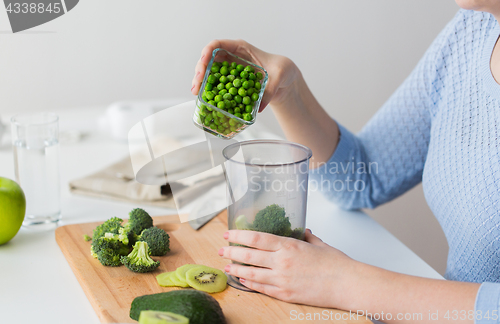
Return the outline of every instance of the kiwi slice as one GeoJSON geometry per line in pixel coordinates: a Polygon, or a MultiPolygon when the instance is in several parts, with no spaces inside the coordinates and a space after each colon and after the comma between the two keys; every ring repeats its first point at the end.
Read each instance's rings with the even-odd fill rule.
{"type": "Polygon", "coordinates": [[[202,291],[210,293],[220,292],[226,289],[227,283],[227,277],[221,270],[201,265],[190,269],[186,273],[186,281],[191,287],[196,289],[202,291]]]}
{"type": "Polygon", "coordinates": [[[169,276],[169,280],[176,286],[181,287],[189,287],[189,284],[184,280],[181,281],[176,274],[176,271],[175,271],[169,276]]]}
{"type": "Polygon", "coordinates": [[[173,273],[175,276],[175,271],[171,271],[173,272],[168,272],[162,273],[156,276],[157,281],[160,286],[167,287],[171,287],[176,286],[172,281],[170,278],[173,273]]]}
{"type": "Polygon", "coordinates": [[[176,269],[175,274],[176,275],[178,280],[184,283],[189,286],[189,285],[186,281],[186,272],[192,268],[199,266],[200,265],[192,264],[186,264],[176,269]]]}
{"type": "Polygon", "coordinates": [[[139,324],[189,324],[189,319],[181,315],[169,312],[155,311],[147,310],[145,311],[141,311],[139,318],[139,324]]]}
{"type": "Polygon", "coordinates": [[[245,215],[239,215],[235,220],[235,225],[238,230],[251,230],[252,228],[252,224],[247,221],[245,215]]]}

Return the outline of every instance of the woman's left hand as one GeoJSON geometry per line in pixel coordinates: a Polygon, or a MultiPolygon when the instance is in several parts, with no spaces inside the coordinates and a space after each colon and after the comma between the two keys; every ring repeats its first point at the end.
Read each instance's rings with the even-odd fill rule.
{"type": "Polygon", "coordinates": [[[222,247],[218,253],[224,258],[255,266],[245,266],[237,264],[230,264],[225,267],[225,271],[232,275],[239,277],[242,284],[249,288],[284,301],[317,306],[338,308],[345,304],[346,294],[350,284],[349,276],[353,273],[357,262],[353,260],[338,250],[326,244],[312,234],[310,230],[306,230],[306,242],[294,239],[259,232],[243,230],[230,230],[224,234],[224,238],[231,242],[254,248],[254,249],[235,246],[222,247]]]}

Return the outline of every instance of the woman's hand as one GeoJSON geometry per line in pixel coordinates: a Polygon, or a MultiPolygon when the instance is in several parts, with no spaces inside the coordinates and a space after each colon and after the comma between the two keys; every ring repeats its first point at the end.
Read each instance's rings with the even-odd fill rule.
{"type": "Polygon", "coordinates": [[[234,246],[224,247],[219,250],[219,254],[224,258],[243,263],[257,266],[257,267],[232,264],[226,266],[225,271],[232,275],[239,277],[242,284],[249,288],[284,301],[303,304],[326,307],[338,307],[343,304],[342,300],[345,296],[343,290],[349,287],[348,277],[357,263],[340,251],[324,243],[307,229],[306,234],[306,242],[259,232],[240,230],[230,230],[223,235],[229,242],[236,243],[255,248],[255,249],[234,246]]]}
{"type": "Polygon", "coordinates": [[[191,92],[196,96],[199,92],[206,68],[212,56],[212,51],[217,48],[222,48],[236,55],[263,67],[268,72],[269,78],[263,99],[260,105],[259,112],[261,112],[269,103],[282,101],[289,93],[292,85],[297,77],[301,75],[295,64],[289,59],[283,56],[267,53],[242,40],[214,40],[207,45],[202,51],[200,60],[197,63],[195,70],[195,75],[192,82],[191,92]]]}

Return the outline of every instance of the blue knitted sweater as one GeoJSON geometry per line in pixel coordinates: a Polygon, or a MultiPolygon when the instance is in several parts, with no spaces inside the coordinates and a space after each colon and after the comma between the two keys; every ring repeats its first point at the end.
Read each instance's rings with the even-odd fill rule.
{"type": "MultiPolygon", "coordinates": [[[[499,313],[500,287],[500,85],[496,83],[491,73],[489,63],[493,48],[500,34],[499,24],[491,14],[460,10],[432,44],[414,70],[357,136],[339,125],[341,135],[338,147],[327,164],[311,171],[311,180],[317,182],[327,196],[345,208],[373,208],[397,197],[422,181],[426,200],[443,229],[449,245],[446,279],[482,283],[476,301],[476,311],[499,313]]],[[[482,317],[477,323],[500,323],[490,316],[490,320],[482,317]]]]}

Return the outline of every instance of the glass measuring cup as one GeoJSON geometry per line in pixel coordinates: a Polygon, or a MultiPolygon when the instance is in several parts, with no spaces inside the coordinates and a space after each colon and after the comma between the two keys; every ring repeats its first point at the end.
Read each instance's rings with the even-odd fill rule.
{"type": "MultiPolygon", "coordinates": [[[[251,230],[304,240],[305,232],[309,163],[312,153],[310,149],[302,145],[286,141],[272,140],[251,140],[228,145],[223,151],[225,161],[228,207],[228,225],[229,229],[251,230]]],[[[238,278],[229,277],[228,283],[235,288],[251,291],[239,283],[238,278]]]]}

